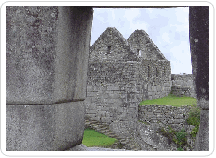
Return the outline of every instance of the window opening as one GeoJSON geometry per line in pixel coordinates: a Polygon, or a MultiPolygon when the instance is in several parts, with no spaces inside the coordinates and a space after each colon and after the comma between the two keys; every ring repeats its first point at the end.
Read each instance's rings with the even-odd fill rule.
{"type": "Polygon", "coordinates": [[[150,77],[150,66],[148,66],[148,77],[150,77]]]}
{"type": "Polygon", "coordinates": [[[159,77],[159,71],[156,67],[156,77],[159,77]]]}
{"type": "Polygon", "coordinates": [[[111,52],[111,46],[108,46],[107,49],[107,54],[110,54],[111,52]]]}
{"type": "Polygon", "coordinates": [[[137,53],[140,58],[141,56],[141,50],[139,49],[137,49],[137,53]]]}

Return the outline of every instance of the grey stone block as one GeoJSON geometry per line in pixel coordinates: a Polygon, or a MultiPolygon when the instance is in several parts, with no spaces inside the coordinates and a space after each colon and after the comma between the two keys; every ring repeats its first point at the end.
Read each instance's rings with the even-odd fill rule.
{"type": "Polygon", "coordinates": [[[204,110],[209,110],[209,101],[204,99],[205,98],[202,98],[197,101],[197,106],[204,110]]]}
{"type": "Polygon", "coordinates": [[[195,150],[198,151],[209,151],[209,110],[201,110],[200,113],[200,124],[198,133],[196,137],[196,141],[195,150]]]}
{"type": "Polygon", "coordinates": [[[115,85],[111,84],[107,86],[107,90],[110,91],[110,90],[115,91],[121,90],[119,89],[119,85],[115,85]]]}
{"type": "Polygon", "coordinates": [[[73,146],[77,144],[81,144],[83,136],[84,128],[84,120],[85,108],[83,102],[70,102],[72,103],[67,103],[51,105],[7,105],[6,120],[6,151],[14,151],[16,150],[21,151],[33,151],[64,150],[73,146]]]}
{"type": "Polygon", "coordinates": [[[86,89],[87,71],[90,39],[92,16],[93,11],[91,7],[54,7],[32,6],[18,7],[12,6],[6,8],[6,20],[7,26],[6,30],[7,36],[6,60],[7,98],[7,150],[64,150],[68,148],[81,143],[84,127],[84,116],[85,112],[83,102],[86,96],[86,89]]]}
{"type": "Polygon", "coordinates": [[[86,89],[87,71],[89,51],[90,35],[91,31],[92,9],[91,7],[52,7],[35,6],[23,7],[7,7],[6,12],[6,21],[7,25],[6,32],[7,32],[6,65],[7,103],[8,104],[51,104],[61,102],[69,102],[73,100],[83,100],[86,96],[86,89]]]}

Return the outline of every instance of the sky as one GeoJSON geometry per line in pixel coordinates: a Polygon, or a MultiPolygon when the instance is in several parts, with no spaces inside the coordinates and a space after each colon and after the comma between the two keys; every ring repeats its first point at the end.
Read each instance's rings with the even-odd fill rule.
{"type": "Polygon", "coordinates": [[[148,8],[94,8],[92,29],[91,38],[91,46],[108,27],[114,27],[122,34],[125,39],[128,39],[131,34],[137,29],[141,29],[145,31],[164,55],[170,62],[171,66],[171,73],[174,74],[183,74],[181,73],[192,74],[191,56],[190,52],[189,35],[189,7],[179,7],[177,8],[168,8],[164,9],[148,8]]]}

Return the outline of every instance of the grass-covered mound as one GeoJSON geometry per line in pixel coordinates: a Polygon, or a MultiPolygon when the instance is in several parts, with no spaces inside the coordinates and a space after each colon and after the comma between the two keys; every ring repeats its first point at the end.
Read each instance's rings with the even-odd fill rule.
{"type": "Polygon", "coordinates": [[[160,99],[146,100],[141,102],[140,105],[170,105],[179,107],[183,105],[187,105],[196,106],[197,104],[197,100],[195,98],[189,97],[177,97],[173,95],[169,94],[167,97],[159,98],[160,99]]]}
{"type": "Polygon", "coordinates": [[[84,135],[83,139],[82,144],[86,145],[88,147],[96,146],[101,147],[109,147],[115,143],[118,140],[114,138],[111,138],[101,133],[95,131],[92,129],[88,128],[84,130],[84,135]]]}

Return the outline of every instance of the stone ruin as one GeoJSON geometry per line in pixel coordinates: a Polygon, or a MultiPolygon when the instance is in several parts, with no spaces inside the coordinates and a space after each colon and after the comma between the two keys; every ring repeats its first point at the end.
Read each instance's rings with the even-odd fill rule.
{"type": "Polygon", "coordinates": [[[149,37],[145,31],[141,30],[137,30],[132,33],[128,40],[124,39],[120,32],[115,28],[108,27],[95,42],[90,49],[90,53],[87,86],[87,99],[85,100],[86,106],[86,117],[89,117],[94,120],[109,123],[111,129],[122,135],[122,133],[129,135],[129,131],[133,132],[135,127],[134,126],[138,116],[138,106],[141,101],[147,99],[155,99],[167,96],[171,90],[171,72],[170,63],[162,54],[149,37]]]}
{"type": "MultiPolygon", "coordinates": [[[[33,6],[29,7],[25,6],[6,6],[6,13],[6,87],[6,151],[66,150],[77,145],[81,144],[83,136],[84,126],[86,88],[89,48],[91,28],[91,24],[93,16],[93,11],[92,7],[42,7],[33,6]]],[[[168,90],[171,86],[170,72],[165,72],[169,80],[157,80],[157,76],[162,75],[163,70],[157,68],[160,64],[169,69],[169,63],[158,51],[156,47],[152,48],[154,53],[152,58],[159,58],[161,62],[155,62],[155,59],[148,60],[149,55],[148,51],[148,47],[141,47],[121,38],[118,44],[126,54],[117,53],[119,57],[112,57],[114,48],[110,45],[101,48],[101,55],[113,62],[101,60],[94,66],[94,60],[97,61],[97,57],[90,58],[90,65],[89,69],[96,73],[96,68],[104,71],[99,71],[100,77],[89,74],[92,78],[88,81],[88,94],[92,93],[92,97],[88,96],[86,102],[89,103],[95,102],[97,104],[91,106],[87,105],[87,109],[98,107],[98,111],[107,108],[108,114],[105,111],[98,114],[96,119],[101,120],[100,115],[106,115],[105,121],[110,122],[110,128],[124,135],[132,134],[133,129],[141,132],[135,134],[141,134],[143,139],[136,142],[142,141],[150,143],[149,151],[156,142],[161,147],[168,144],[160,144],[162,139],[156,134],[151,132],[151,128],[140,126],[140,124],[133,124],[137,121],[138,113],[138,103],[144,98],[167,95],[168,91],[164,93],[156,90],[161,86],[168,90]],[[111,106],[109,107],[104,104],[108,100],[113,103],[120,106],[118,108],[111,106]],[[105,77],[106,73],[111,73],[114,69],[118,77],[109,76],[109,78],[105,77]],[[148,78],[158,81],[156,86],[151,80],[146,85],[142,83],[148,78]],[[128,129],[128,133],[124,131],[119,132],[118,128],[128,129]],[[114,111],[113,116],[116,120],[107,118],[114,111]],[[144,134],[147,132],[153,135],[146,138],[144,134]],[[102,98],[94,96],[104,92],[102,98]],[[122,82],[122,84],[114,84],[111,81],[118,83],[122,82]],[[139,71],[142,67],[146,71],[139,71]],[[113,99],[108,99],[108,95],[113,99]]],[[[201,109],[199,133],[196,138],[195,150],[209,151],[209,36],[209,7],[196,7],[189,7],[190,35],[190,40],[192,59],[193,72],[196,96],[198,101],[198,105],[201,109]]],[[[91,56],[95,53],[91,50],[91,56]]],[[[145,150],[149,148],[144,145],[145,150]]],[[[145,108],[140,111],[145,112],[145,108]]],[[[153,119],[149,117],[149,122],[153,119]]]]}
{"type": "MultiPolygon", "coordinates": [[[[179,75],[171,74],[170,62],[166,59],[144,30],[135,30],[127,40],[126,40],[116,28],[108,27],[95,42],[90,48],[90,54],[88,71],[87,90],[87,97],[85,101],[86,107],[86,120],[96,121],[99,123],[106,124],[110,130],[119,136],[127,138],[131,136],[142,150],[176,150],[176,146],[174,145],[167,146],[167,139],[160,135],[154,135],[161,128],[169,126],[176,130],[186,129],[189,134],[193,127],[187,125],[186,120],[191,107],[186,106],[179,108],[175,108],[162,105],[139,106],[140,101],[148,99],[151,100],[167,96],[170,92],[178,96],[190,96],[194,95],[193,79],[193,75],[179,75]],[[149,132],[145,129],[151,129],[152,133],[145,137],[141,131],[149,132]],[[144,125],[141,122],[144,122],[151,124],[150,126],[144,125]],[[155,142],[159,141],[163,148],[155,142]],[[179,87],[179,89],[175,89],[175,87],[179,87]],[[151,126],[157,126],[157,130],[156,128],[151,126]],[[155,141],[148,141],[151,139],[155,141]]],[[[189,138],[190,142],[194,147],[194,139],[189,138]]]]}

